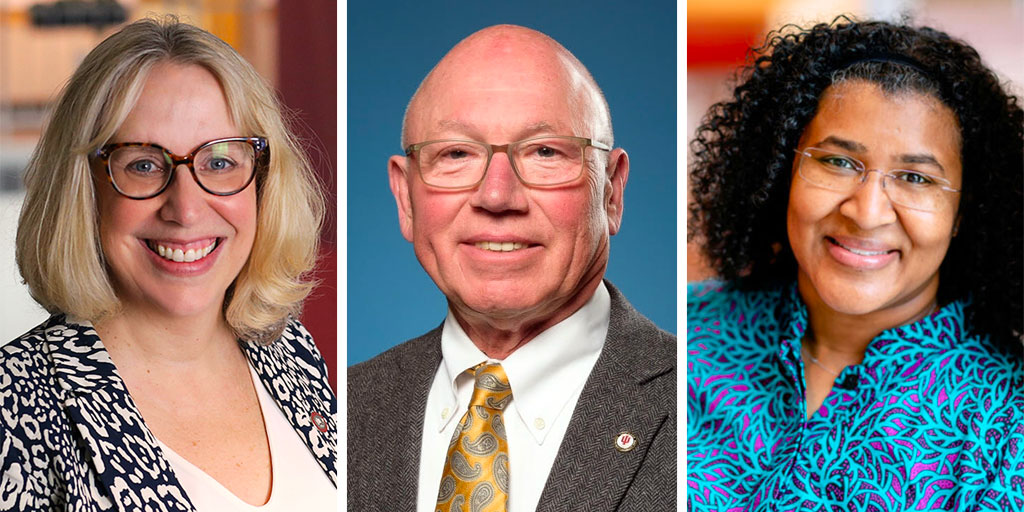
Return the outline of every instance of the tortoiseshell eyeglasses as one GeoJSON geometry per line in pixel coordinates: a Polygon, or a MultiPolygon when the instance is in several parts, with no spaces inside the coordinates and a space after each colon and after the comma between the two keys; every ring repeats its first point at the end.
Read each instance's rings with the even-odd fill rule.
{"type": "Polygon", "coordinates": [[[204,191],[219,196],[229,196],[244,190],[254,179],[256,169],[269,155],[268,143],[264,137],[235,137],[213,140],[200,145],[187,155],[179,156],[156,144],[144,142],[124,142],[105,145],[90,155],[94,162],[104,166],[110,181],[115,190],[126,197],[140,200],[154,197],[162,193],[173,179],[175,169],[180,165],[186,165],[195,180],[204,191]]]}

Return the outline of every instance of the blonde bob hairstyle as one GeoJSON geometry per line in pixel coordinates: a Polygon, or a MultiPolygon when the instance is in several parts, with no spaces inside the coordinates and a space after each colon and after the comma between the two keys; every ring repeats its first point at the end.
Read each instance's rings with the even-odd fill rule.
{"type": "Polygon", "coordinates": [[[134,22],[102,42],[88,54],[62,91],[54,111],[25,171],[26,194],[17,229],[16,262],[33,298],[51,313],[64,312],[74,317],[94,321],[121,310],[102,254],[94,186],[111,186],[90,168],[89,154],[108,142],[132,110],[153,65],[162,62],[199,65],[213,74],[221,84],[234,124],[243,132],[238,135],[266,137],[270,150],[269,165],[261,166],[254,181],[257,194],[257,228],[251,254],[225,297],[224,317],[237,336],[246,341],[271,342],[281,334],[289,316],[297,316],[314,283],[307,275],[315,263],[324,206],[318,183],[305,154],[283,120],[282,110],[273,90],[235,50],[215,36],[171,16],[134,22]]]}

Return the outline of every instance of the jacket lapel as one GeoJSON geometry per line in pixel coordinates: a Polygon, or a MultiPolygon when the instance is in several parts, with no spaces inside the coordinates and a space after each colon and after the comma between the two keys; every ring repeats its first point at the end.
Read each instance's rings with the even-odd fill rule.
{"type": "MultiPolygon", "coordinates": [[[[157,510],[194,511],[193,507],[128,392],[124,383],[95,330],[91,326],[68,322],[62,314],[52,318],[46,329],[46,344],[53,363],[55,378],[63,396],[63,404],[81,439],[79,449],[92,468],[118,510],[157,510]]],[[[93,500],[103,503],[108,496],[89,496],[93,500]]]]}
{"type": "MultiPolygon", "coordinates": [[[[634,310],[617,290],[606,282],[612,301],[608,336],[600,357],[592,371],[576,406],[539,502],[538,511],[563,510],[569,503],[573,509],[600,511],[618,509],[658,433],[672,421],[670,417],[675,409],[674,352],[667,354],[660,330],[634,310]],[[617,440],[623,432],[636,442],[625,452],[616,447],[617,440]]],[[[671,480],[674,487],[675,475],[663,475],[671,480]]],[[[674,465],[675,454],[670,456],[674,465]]]]}
{"type": "Polygon", "coordinates": [[[279,340],[267,345],[257,345],[249,342],[242,345],[261,382],[331,481],[337,486],[336,444],[337,434],[337,399],[327,384],[326,368],[322,359],[315,358],[310,349],[313,342],[308,333],[295,322],[290,322],[279,340]]]}
{"type": "Polygon", "coordinates": [[[395,459],[394,483],[407,490],[400,502],[408,504],[408,510],[415,510],[418,496],[420,460],[424,422],[424,413],[431,384],[441,360],[440,339],[442,330],[439,328],[421,338],[420,343],[424,347],[418,351],[422,357],[400,361],[399,373],[407,376],[409,385],[416,391],[412,402],[404,405],[407,411],[396,424],[395,436],[400,439],[410,439],[416,442],[402,443],[400,457],[395,459]]]}

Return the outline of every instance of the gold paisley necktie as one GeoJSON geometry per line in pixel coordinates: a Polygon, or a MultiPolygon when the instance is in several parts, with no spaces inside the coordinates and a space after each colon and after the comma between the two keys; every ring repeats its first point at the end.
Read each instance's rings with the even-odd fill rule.
{"type": "Polygon", "coordinates": [[[511,389],[504,371],[499,364],[482,363],[469,370],[475,373],[475,386],[469,407],[456,429],[449,446],[441,481],[436,510],[442,512],[505,512],[508,498],[509,480],[508,447],[502,413],[512,399],[511,389]]]}

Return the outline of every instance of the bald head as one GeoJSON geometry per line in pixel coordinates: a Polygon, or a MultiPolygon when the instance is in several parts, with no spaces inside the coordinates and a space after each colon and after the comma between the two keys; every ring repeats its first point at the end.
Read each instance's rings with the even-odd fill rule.
{"type": "MultiPolygon", "coordinates": [[[[480,30],[461,41],[435,66],[422,82],[408,105],[403,122],[402,147],[424,140],[437,128],[431,122],[460,123],[459,119],[439,119],[434,105],[438,102],[456,99],[465,91],[483,92],[496,100],[511,97],[544,94],[555,95],[568,105],[572,135],[587,137],[612,145],[613,137],[609,108],[596,82],[581,62],[558,42],[538,31],[515,25],[497,25],[480,30]]],[[[505,143],[511,140],[492,140],[488,143],[505,143]]]]}

